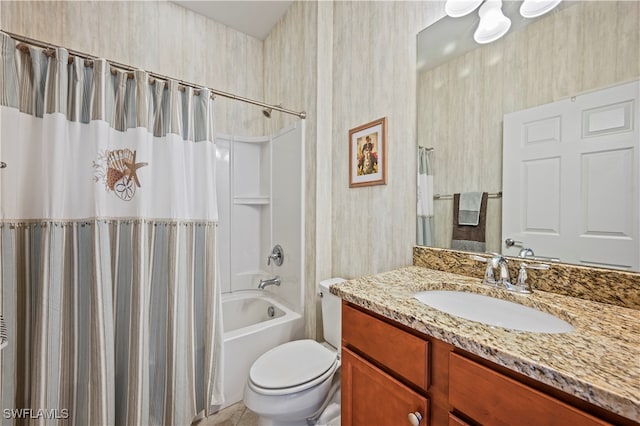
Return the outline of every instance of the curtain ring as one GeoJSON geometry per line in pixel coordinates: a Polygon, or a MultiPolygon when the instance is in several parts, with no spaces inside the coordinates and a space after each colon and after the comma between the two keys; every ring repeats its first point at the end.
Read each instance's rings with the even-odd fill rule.
{"type": "Polygon", "coordinates": [[[0,169],[3,169],[7,167],[7,164],[4,162],[0,161],[0,169]]]}

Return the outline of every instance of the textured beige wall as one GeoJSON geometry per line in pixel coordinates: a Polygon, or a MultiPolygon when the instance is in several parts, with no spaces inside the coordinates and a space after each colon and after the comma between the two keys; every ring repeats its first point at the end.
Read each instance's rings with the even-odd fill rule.
{"type": "Polygon", "coordinates": [[[412,248],[416,237],[416,71],[416,33],[443,15],[443,2],[355,2],[335,2],[333,25],[333,90],[332,147],[333,171],[331,176],[332,194],[332,273],[349,278],[388,270],[411,263],[412,248]],[[348,176],[348,133],[350,129],[382,117],[387,117],[387,185],[349,189],[348,176]]]}
{"type": "MultiPolygon", "coordinates": [[[[640,2],[597,2],[585,1],[549,15],[522,30],[419,75],[418,80],[418,140],[420,145],[434,147],[434,192],[442,194],[480,190],[491,192],[502,191],[502,120],[504,114],[554,101],[621,82],[640,78],[640,2]]],[[[449,248],[451,240],[452,200],[435,201],[436,247],[449,248]]],[[[500,251],[502,200],[488,200],[487,251],[500,251]]]]}
{"type": "MultiPolygon", "coordinates": [[[[306,135],[306,171],[307,189],[306,212],[306,334],[314,337],[320,316],[316,287],[320,280],[335,276],[349,278],[390,269],[411,263],[412,247],[415,240],[415,92],[416,86],[415,63],[416,33],[444,15],[443,2],[295,2],[282,20],[265,40],[265,100],[275,103],[280,102],[308,112],[306,135]],[[348,129],[384,116],[388,118],[388,182],[386,186],[352,189],[348,188],[348,129]]],[[[272,124],[276,129],[293,119],[277,113],[272,124]]]]}
{"type": "MultiPolygon", "coordinates": [[[[305,207],[305,290],[305,334],[310,337],[316,336],[316,327],[318,315],[316,265],[323,257],[322,253],[316,253],[316,235],[322,235],[316,228],[316,198],[317,148],[318,133],[324,129],[318,126],[320,116],[326,117],[327,105],[321,104],[321,113],[319,109],[317,91],[319,82],[317,69],[324,64],[318,60],[319,52],[319,43],[326,40],[317,32],[326,25],[318,25],[319,20],[325,20],[332,3],[295,2],[264,41],[264,76],[266,101],[273,104],[282,104],[297,111],[307,111],[308,118],[305,123],[305,182],[306,186],[305,207]]],[[[274,131],[298,119],[297,117],[274,112],[268,124],[268,131],[274,131]]]]}
{"type": "MultiPolygon", "coordinates": [[[[263,98],[263,42],[222,25],[170,2],[124,1],[109,2],[105,1],[0,1],[0,29],[126,64],[186,81],[259,100],[263,98]]],[[[217,131],[231,134],[258,135],[263,133],[264,120],[259,107],[219,97],[216,103],[216,119],[217,131]]]]}

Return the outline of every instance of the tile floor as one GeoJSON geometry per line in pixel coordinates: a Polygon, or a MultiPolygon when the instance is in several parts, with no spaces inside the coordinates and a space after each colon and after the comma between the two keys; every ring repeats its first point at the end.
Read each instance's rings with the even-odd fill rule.
{"type": "Polygon", "coordinates": [[[224,409],[215,414],[204,419],[196,424],[196,426],[258,426],[258,416],[247,408],[241,401],[224,409]]]}

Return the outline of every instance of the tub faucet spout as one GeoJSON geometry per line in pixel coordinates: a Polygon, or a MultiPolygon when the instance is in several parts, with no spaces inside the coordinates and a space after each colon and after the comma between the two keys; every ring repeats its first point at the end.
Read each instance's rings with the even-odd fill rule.
{"type": "Polygon", "coordinates": [[[261,279],[259,282],[258,287],[259,289],[263,289],[266,287],[271,285],[280,286],[281,282],[280,276],[276,275],[275,277],[267,279],[261,279]]]}

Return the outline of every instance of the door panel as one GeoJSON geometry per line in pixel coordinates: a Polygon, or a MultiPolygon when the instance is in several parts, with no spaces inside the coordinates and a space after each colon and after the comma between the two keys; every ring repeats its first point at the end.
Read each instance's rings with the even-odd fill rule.
{"type": "MultiPolygon", "coordinates": [[[[503,218],[502,237],[522,241],[524,246],[532,248],[537,256],[555,257],[565,262],[625,269],[640,270],[640,220],[639,195],[640,133],[638,129],[640,82],[634,82],[505,115],[504,119],[503,218]]],[[[506,248],[503,243],[503,253],[516,256],[520,247],[506,248]]]]}
{"type": "Polygon", "coordinates": [[[583,229],[580,236],[606,236],[626,238],[631,238],[633,230],[632,219],[633,207],[631,201],[633,190],[633,183],[631,179],[633,163],[632,149],[611,151],[583,154],[582,159],[582,196],[583,229]]]}
{"type": "Polygon", "coordinates": [[[525,145],[536,143],[559,143],[561,139],[561,130],[562,116],[554,116],[552,117],[545,118],[538,120],[534,120],[523,125],[523,133],[525,145]]]}
{"type": "Polygon", "coordinates": [[[526,231],[555,235],[560,234],[560,172],[561,162],[559,157],[523,161],[522,198],[524,203],[522,228],[526,231]],[[540,186],[545,187],[546,191],[539,191],[540,186]]]}

